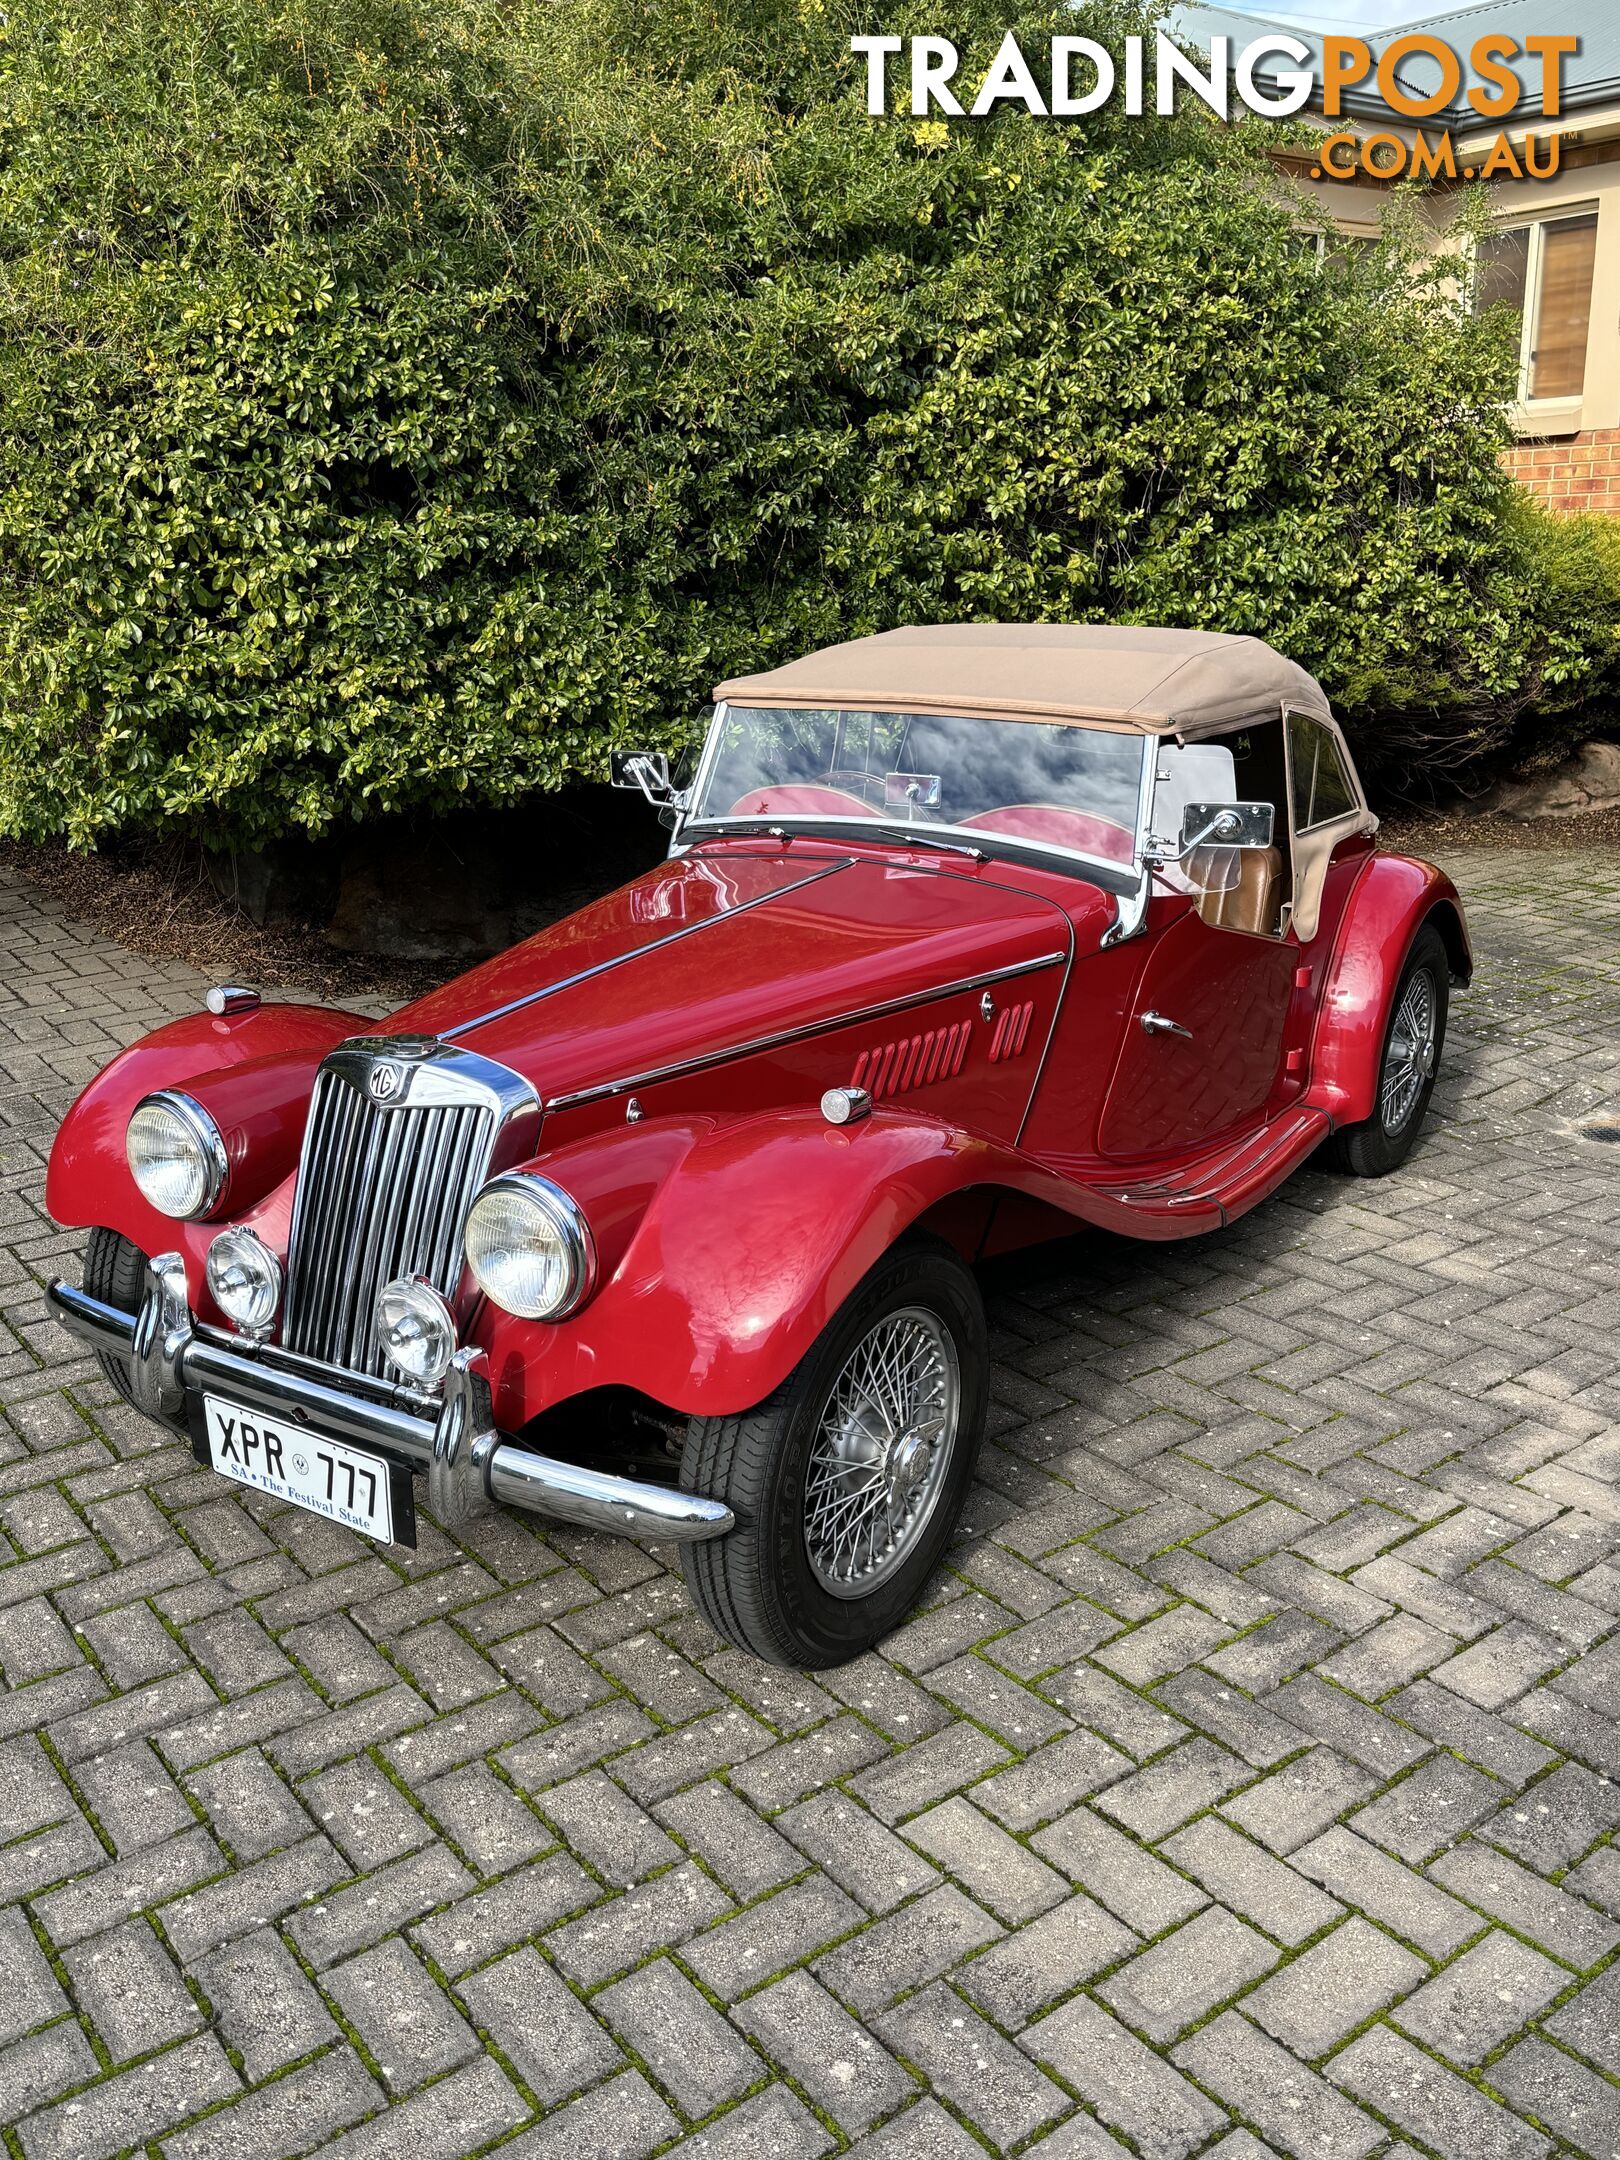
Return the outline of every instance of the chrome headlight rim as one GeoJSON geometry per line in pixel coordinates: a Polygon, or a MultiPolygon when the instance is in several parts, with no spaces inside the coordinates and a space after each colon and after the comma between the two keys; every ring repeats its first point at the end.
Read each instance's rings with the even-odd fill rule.
{"type": "Polygon", "coordinates": [[[268,1336],[280,1311],[284,1289],[284,1273],[280,1259],[262,1238],[248,1226],[234,1225],[224,1228],[211,1240],[205,1259],[205,1276],[214,1302],[243,1336],[253,1340],[263,1340],[268,1336]],[[261,1282],[268,1293],[268,1307],[260,1314],[234,1312],[222,1293],[220,1280],[226,1263],[220,1256],[223,1248],[247,1248],[262,1264],[261,1282]]]}
{"type": "Polygon", "coordinates": [[[595,1242],[583,1210],[570,1193],[542,1173],[509,1170],[488,1181],[477,1194],[468,1213],[464,1242],[470,1271],[482,1294],[500,1310],[516,1318],[550,1323],[563,1320],[579,1310],[597,1288],[598,1260],[595,1242]],[[540,1212],[556,1235],[567,1261],[567,1285],[561,1298],[544,1307],[520,1308],[506,1301],[486,1280],[473,1251],[473,1220],[487,1196],[513,1193],[540,1212]]]}
{"type": "Polygon", "coordinates": [[[372,1333],[387,1362],[417,1386],[432,1389],[447,1375],[459,1345],[456,1323],[448,1301],[430,1280],[415,1273],[392,1278],[378,1289],[372,1311],[372,1333]],[[438,1335],[442,1353],[420,1371],[415,1370],[390,1348],[384,1320],[385,1300],[402,1295],[412,1301],[419,1314],[424,1315],[438,1335]]]}
{"type": "Polygon", "coordinates": [[[125,1151],[131,1174],[145,1201],[170,1220],[195,1221],[206,1219],[217,1208],[226,1185],[229,1164],[223,1138],[212,1116],[195,1098],[180,1090],[160,1089],[140,1098],[126,1123],[125,1151]],[[147,1109],[160,1109],[174,1117],[200,1154],[203,1172],[203,1195],[196,1205],[180,1213],[163,1206],[148,1190],[132,1152],[132,1135],[137,1120],[147,1109]]]}

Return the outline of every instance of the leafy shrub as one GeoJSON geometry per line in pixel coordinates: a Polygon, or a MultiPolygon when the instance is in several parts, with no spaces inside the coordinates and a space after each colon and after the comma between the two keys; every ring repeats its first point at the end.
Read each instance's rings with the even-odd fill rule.
{"type": "Polygon", "coordinates": [[[1515,698],[1512,729],[1505,739],[1504,761],[1523,771],[1540,770],[1558,763],[1593,734],[1614,734],[1615,700],[1620,693],[1620,519],[1599,515],[1554,517],[1525,497],[1510,510],[1504,542],[1514,551],[1517,577],[1539,596],[1548,634],[1515,698]]]}
{"type": "MultiPolygon", "coordinates": [[[[94,840],[122,828],[167,828],[237,845],[394,809],[505,800],[604,772],[610,745],[676,741],[713,680],[907,619],[1121,617],[1257,631],[1312,666],[1344,708],[1366,762],[1396,784],[1470,770],[1520,736],[1529,699],[1576,701],[1612,660],[1613,596],[1580,547],[1525,520],[1496,461],[1509,365],[1501,327],[1456,314],[1395,243],[1370,265],[1317,268],[1265,181],[1262,136],[1182,119],[926,123],[868,119],[848,36],[871,25],[851,0],[102,0],[32,0],[0,33],[0,832],[94,840]]],[[[982,63],[1007,20],[993,0],[963,0],[954,34],[982,63]]],[[[900,5],[886,28],[934,29],[928,9],[900,5]]],[[[1027,9],[1026,50],[1044,51],[1050,12],[1027,9]]],[[[1131,22],[1126,0],[1098,0],[1091,24],[1131,22]]]]}

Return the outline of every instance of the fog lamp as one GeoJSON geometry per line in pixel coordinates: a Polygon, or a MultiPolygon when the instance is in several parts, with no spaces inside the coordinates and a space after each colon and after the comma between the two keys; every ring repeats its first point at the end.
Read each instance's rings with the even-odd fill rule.
{"type": "Polygon", "coordinates": [[[388,1359],[411,1379],[427,1386],[436,1383],[448,1371],[456,1345],[455,1323],[445,1301],[430,1283],[418,1277],[403,1277],[386,1284],[377,1297],[374,1316],[376,1340],[388,1359]]]}
{"type": "Polygon", "coordinates": [[[239,1227],[223,1230],[210,1244],[206,1260],[206,1275],[211,1295],[221,1311],[244,1333],[256,1337],[267,1332],[279,1307],[283,1275],[277,1256],[253,1231],[239,1227]]]}

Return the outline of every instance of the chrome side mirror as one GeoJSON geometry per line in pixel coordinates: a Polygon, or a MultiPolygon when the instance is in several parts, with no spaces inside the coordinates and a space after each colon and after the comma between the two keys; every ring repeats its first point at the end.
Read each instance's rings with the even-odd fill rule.
{"type": "Polygon", "coordinates": [[[909,815],[914,809],[937,809],[942,799],[942,775],[897,772],[884,774],[884,808],[889,809],[903,809],[909,815]]]}
{"type": "Polygon", "coordinates": [[[1273,845],[1274,805],[1265,802],[1189,803],[1184,806],[1179,844],[1174,854],[1164,859],[1180,861],[1202,846],[1260,849],[1273,845]]]}
{"type": "Polygon", "coordinates": [[[656,808],[681,808],[685,799],[672,783],[667,756],[663,753],[635,751],[610,753],[610,784],[617,789],[638,790],[656,808]]]}

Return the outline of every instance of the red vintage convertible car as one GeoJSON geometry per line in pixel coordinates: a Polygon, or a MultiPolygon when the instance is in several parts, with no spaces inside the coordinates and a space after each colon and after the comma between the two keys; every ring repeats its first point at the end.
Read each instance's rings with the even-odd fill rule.
{"type": "Polygon", "coordinates": [[[679,1543],[696,1603],[720,1631],[768,1660],[811,1667],[847,1660],[903,1620],[940,1558],[963,1501],[986,1411],[987,1340],[974,1260],[1087,1224],[1149,1240],[1214,1230],[1257,1203],[1323,1142],[1351,1173],[1382,1175],[1408,1154],[1432,1092],[1451,984],[1469,978],[1470,948],[1455,887],[1427,863],[1383,852],[1342,736],[1314,679],[1255,639],[1174,630],[985,625],[896,630],[723,685],[691,785],[677,792],[660,757],[619,761],[674,828],[669,860],[622,889],[382,1022],[229,990],[124,1052],[79,1097],[54,1145],[46,1199],[59,1222],[90,1228],[84,1289],[52,1285],[53,1308],[134,1404],[190,1435],[199,1459],[239,1482],[385,1540],[414,1541],[413,1472],[441,1522],[502,1502],[566,1521],[679,1543]]]}

